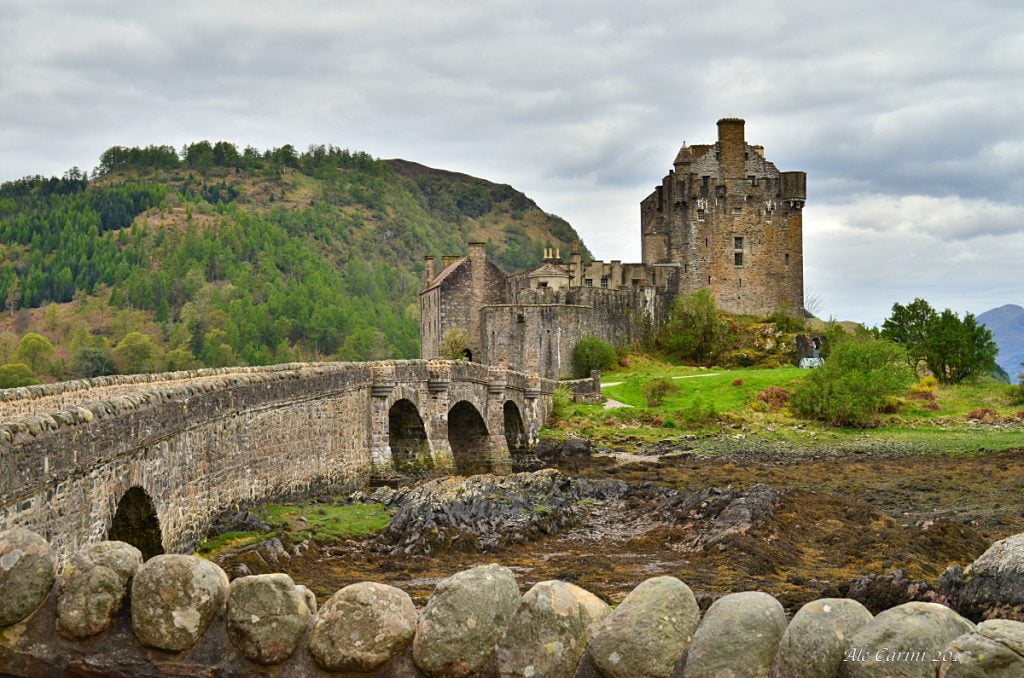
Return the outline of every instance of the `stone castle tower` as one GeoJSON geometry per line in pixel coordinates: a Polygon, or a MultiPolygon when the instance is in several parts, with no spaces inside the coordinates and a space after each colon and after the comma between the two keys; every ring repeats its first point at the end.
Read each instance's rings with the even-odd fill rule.
{"type": "Polygon", "coordinates": [[[797,314],[803,310],[802,210],[806,197],[806,173],[799,171],[781,172],[764,157],[764,147],[746,144],[743,119],[725,118],[718,121],[718,143],[709,145],[683,146],[675,158],[674,167],[650,195],[641,202],[642,263],[649,265],[678,265],[679,292],[684,294],[708,287],[722,310],[737,314],[766,315],[783,307],[797,314]]]}
{"type": "Polygon", "coordinates": [[[668,175],[641,204],[642,263],[584,261],[575,248],[567,262],[555,248],[546,248],[541,263],[532,270],[508,274],[487,258],[485,243],[469,243],[468,256],[443,257],[439,272],[432,256],[425,257],[425,286],[420,295],[421,355],[429,359],[441,357],[445,335],[452,330],[464,331],[468,339],[464,354],[467,359],[556,379],[571,375],[571,354],[581,338],[592,335],[615,345],[642,340],[658,329],[678,296],[708,288],[721,309],[731,313],[763,316],[784,308],[793,313],[803,312],[802,212],[806,190],[805,172],[780,172],[764,158],[762,147],[745,144],[743,120],[728,118],[718,121],[719,141],[712,145],[682,147],[668,175]]]}

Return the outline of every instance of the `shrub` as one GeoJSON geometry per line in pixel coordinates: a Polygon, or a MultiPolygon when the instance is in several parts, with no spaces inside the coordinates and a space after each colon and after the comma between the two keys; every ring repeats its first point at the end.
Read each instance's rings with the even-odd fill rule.
{"type": "Polygon", "coordinates": [[[799,383],[791,395],[791,409],[800,416],[820,420],[836,426],[868,426],[876,423],[879,415],[888,403],[886,398],[897,394],[907,388],[914,376],[906,361],[905,353],[901,347],[891,342],[871,337],[851,335],[832,347],[831,355],[825,364],[799,383]]]}
{"type": "Polygon", "coordinates": [[[779,331],[785,333],[796,333],[804,330],[805,325],[804,318],[794,314],[787,308],[783,307],[775,311],[767,317],[767,321],[774,324],[779,331]]]}
{"type": "Polygon", "coordinates": [[[982,421],[996,416],[997,412],[993,409],[987,408],[981,408],[971,411],[967,416],[967,420],[982,421]]]}
{"type": "Polygon", "coordinates": [[[701,363],[712,363],[720,353],[728,348],[735,340],[734,332],[730,326],[721,316],[710,292],[705,289],[677,299],[658,335],[658,342],[664,350],[681,358],[694,360],[701,363]]]}
{"type": "Polygon", "coordinates": [[[677,424],[690,428],[696,428],[706,426],[717,422],[720,415],[713,403],[703,401],[699,398],[691,402],[687,407],[677,410],[673,415],[674,419],[677,424]]]}
{"type": "Polygon", "coordinates": [[[46,371],[49,359],[54,354],[54,347],[47,338],[37,333],[29,332],[20,340],[15,354],[18,364],[26,364],[34,373],[41,373],[46,371]]]}
{"type": "Polygon", "coordinates": [[[679,386],[670,379],[664,377],[660,377],[647,382],[640,388],[645,399],[648,407],[657,407],[661,406],[665,398],[669,395],[679,391],[679,386]]]}
{"type": "Polygon", "coordinates": [[[614,366],[617,361],[617,353],[611,345],[595,336],[585,336],[575,345],[572,356],[573,373],[579,378],[584,378],[589,376],[592,370],[606,370],[614,366]]]}
{"type": "Polygon", "coordinates": [[[770,386],[757,394],[757,400],[764,404],[766,410],[773,412],[777,412],[783,409],[790,402],[790,394],[786,389],[776,386],[770,386]]]}
{"type": "Polygon", "coordinates": [[[105,349],[87,346],[79,349],[75,354],[73,371],[78,377],[90,378],[114,374],[116,369],[113,362],[105,349]]]}
{"type": "Polygon", "coordinates": [[[745,384],[745,380],[741,378],[738,378],[731,382],[731,386],[738,387],[742,386],[745,384]]]}
{"type": "Polygon", "coordinates": [[[938,380],[933,376],[929,375],[924,377],[916,383],[911,385],[909,397],[916,400],[933,401],[937,400],[938,387],[938,380]]]}
{"type": "Polygon", "coordinates": [[[556,387],[552,393],[552,406],[551,415],[554,420],[560,420],[564,418],[568,412],[568,410],[573,401],[573,395],[571,390],[563,384],[556,387]]]}
{"type": "Polygon", "coordinates": [[[26,365],[22,363],[14,363],[0,366],[0,388],[11,388],[34,385],[41,383],[39,380],[33,378],[31,369],[26,365]]]}
{"type": "Polygon", "coordinates": [[[461,328],[453,328],[444,333],[439,351],[442,358],[449,360],[463,360],[470,356],[469,349],[469,335],[467,331],[461,328]]]}

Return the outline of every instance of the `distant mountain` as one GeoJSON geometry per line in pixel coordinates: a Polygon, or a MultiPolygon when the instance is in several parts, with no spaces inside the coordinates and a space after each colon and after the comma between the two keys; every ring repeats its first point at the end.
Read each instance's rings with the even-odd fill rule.
{"type": "Polygon", "coordinates": [[[985,312],[977,316],[978,322],[985,325],[992,333],[995,340],[999,347],[998,363],[1011,377],[1015,384],[1019,379],[1019,374],[1024,368],[1021,364],[1024,360],[1024,307],[1012,304],[1008,304],[985,312]]]}

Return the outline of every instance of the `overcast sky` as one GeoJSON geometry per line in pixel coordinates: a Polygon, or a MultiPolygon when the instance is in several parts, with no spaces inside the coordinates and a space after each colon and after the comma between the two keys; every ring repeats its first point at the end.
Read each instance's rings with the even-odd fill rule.
{"type": "Polygon", "coordinates": [[[573,224],[598,258],[639,260],[639,202],[666,173],[680,144],[714,141],[718,117],[744,117],[749,143],[761,144],[778,168],[808,172],[808,201],[804,217],[806,293],[820,297],[820,314],[878,324],[894,302],[924,296],[937,306],[977,312],[1024,300],[1024,9],[1019,1],[753,2],[364,2],[201,2],[149,3],[110,1],[2,0],[0,7],[0,181],[31,174],[59,174],[73,165],[91,169],[104,149],[113,145],[181,144],[206,138],[262,147],[330,143],[382,157],[399,157],[511,184],[573,224]]]}

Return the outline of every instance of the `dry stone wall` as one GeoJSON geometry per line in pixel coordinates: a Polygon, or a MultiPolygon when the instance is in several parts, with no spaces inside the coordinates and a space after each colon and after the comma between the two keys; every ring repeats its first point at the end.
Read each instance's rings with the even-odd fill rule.
{"type": "Polygon", "coordinates": [[[780,603],[768,594],[749,591],[724,595],[702,613],[690,588],[677,578],[662,575],[642,582],[614,608],[580,587],[561,581],[539,582],[522,594],[513,571],[496,564],[478,566],[440,581],[423,609],[417,610],[407,593],[393,586],[368,582],[349,585],[322,602],[284,573],[248,576],[231,581],[217,565],[196,556],[160,555],[143,562],[137,550],[120,542],[99,542],[80,554],[55,578],[54,560],[41,536],[24,531],[0,532],[0,599],[7,603],[0,621],[0,674],[16,676],[354,676],[456,678],[476,677],[591,678],[770,676],[776,678],[1014,676],[1024,675],[1024,622],[991,618],[976,625],[943,604],[908,602],[874,616],[855,600],[828,598],[809,602],[788,620],[780,603]]]}
{"type": "Polygon", "coordinates": [[[488,437],[481,451],[489,470],[507,470],[510,466],[504,434],[504,405],[513,402],[533,440],[548,413],[553,382],[471,363],[439,361],[391,361],[378,363],[307,364],[231,370],[149,380],[125,377],[97,383],[22,390],[21,398],[9,401],[40,403],[30,414],[0,422],[0,528],[24,527],[44,534],[62,562],[85,544],[106,538],[119,503],[131,487],[141,488],[153,503],[165,552],[183,552],[194,548],[214,514],[236,504],[356,488],[375,475],[393,472],[388,425],[389,408],[401,397],[412,400],[425,424],[428,448],[436,468],[453,468],[447,413],[463,400],[485,421],[488,437]]]}

